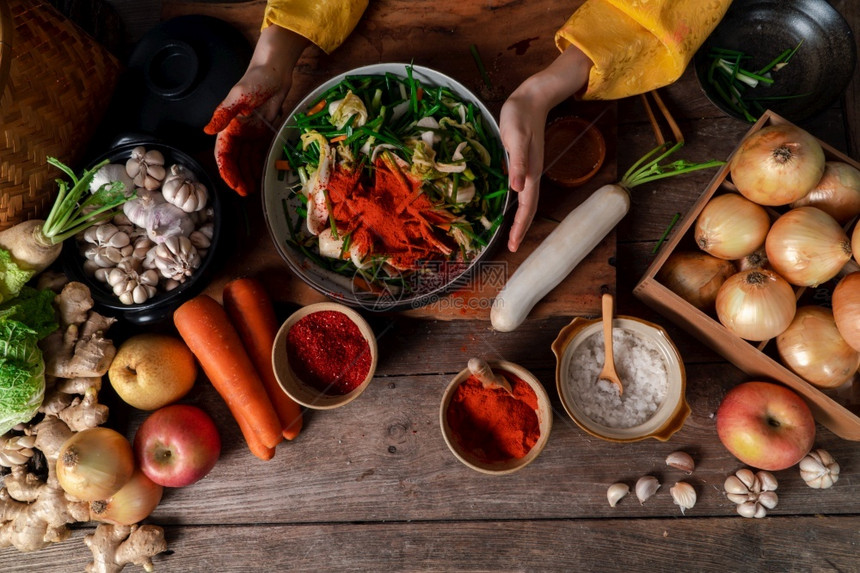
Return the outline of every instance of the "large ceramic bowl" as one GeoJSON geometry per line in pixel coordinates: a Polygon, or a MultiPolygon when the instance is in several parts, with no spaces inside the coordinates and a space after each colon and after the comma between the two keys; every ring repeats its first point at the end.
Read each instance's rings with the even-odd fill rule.
{"type": "MultiPolygon", "coordinates": [[[[557,359],[556,376],[557,390],[562,403],[569,416],[583,430],[596,437],[616,442],[631,442],[651,438],[666,441],[681,428],[691,411],[685,397],[686,383],[684,364],[677,349],[664,329],[652,323],[633,317],[619,316],[613,319],[613,328],[625,330],[659,355],[665,365],[666,377],[662,382],[666,387],[665,397],[650,417],[640,423],[623,427],[621,423],[614,427],[594,420],[586,412],[586,402],[581,393],[582,384],[574,383],[571,372],[578,371],[574,362],[589,354],[579,351],[591,337],[601,337],[600,345],[602,349],[602,324],[600,319],[592,320],[578,317],[562,329],[551,347],[557,359]]],[[[617,367],[623,352],[616,343],[614,355],[617,367]]],[[[629,390],[626,397],[622,395],[622,401],[630,398],[629,390]]],[[[598,384],[595,375],[594,380],[595,392],[598,384]]],[[[601,365],[596,365],[595,374],[601,365]]]]}
{"type": "MultiPolygon", "coordinates": [[[[424,306],[461,285],[474,274],[478,264],[495,246],[502,236],[502,225],[498,227],[482,249],[466,263],[447,267],[441,272],[426,273],[418,288],[408,294],[370,293],[356,289],[351,277],[332,272],[322,267],[304,252],[288,243],[291,233],[285,212],[294,213],[300,202],[290,194],[284,174],[275,168],[275,162],[283,158],[283,141],[297,142],[300,135],[292,120],[296,113],[306,111],[322,94],[348,77],[393,74],[406,77],[407,64],[387,63],[360,67],[335,76],[312,91],[301,101],[280,128],[268,153],[262,185],[264,214],[268,230],[279,253],[293,272],[315,290],[342,304],[374,311],[402,310],[424,306]]],[[[464,102],[471,102],[483,118],[488,138],[498,141],[501,148],[498,124],[486,106],[467,88],[455,80],[439,72],[420,66],[412,66],[412,76],[424,86],[446,87],[464,102]]],[[[510,194],[506,192],[500,212],[506,213],[510,194]]]]}

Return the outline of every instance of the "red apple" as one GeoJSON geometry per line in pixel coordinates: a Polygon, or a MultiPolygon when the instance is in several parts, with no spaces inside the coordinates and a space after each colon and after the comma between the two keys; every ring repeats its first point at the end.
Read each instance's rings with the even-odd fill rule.
{"type": "Polygon", "coordinates": [[[738,385],[728,392],[717,411],[716,427],[719,438],[725,447],[743,463],[763,470],[774,471],[785,469],[797,464],[811,449],[815,436],[815,422],[808,406],[798,394],[786,387],[769,382],[749,382],[738,385]]]}
{"type": "Polygon", "coordinates": [[[215,465],[220,455],[221,441],[216,427],[211,417],[198,407],[182,404],[174,404],[155,410],[141,425],[134,436],[133,448],[138,465],[147,477],[157,484],[167,487],[180,487],[192,484],[203,478],[215,465]]]}

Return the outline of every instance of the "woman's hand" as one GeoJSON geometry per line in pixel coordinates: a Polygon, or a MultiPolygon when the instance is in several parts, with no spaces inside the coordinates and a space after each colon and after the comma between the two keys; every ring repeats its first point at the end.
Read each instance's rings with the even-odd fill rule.
{"type": "Polygon", "coordinates": [[[273,131],[271,125],[283,112],[282,107],[292,83],[292,72],[296,62],[308,43],[306,39],[290,31],[275,25],[263,29],[246,72],[216,109],[210,121],[204,129],[207,134],[217,134],[215,149],[216,162],[222,179],[240,195],[245,196],[259,187],[265,153],[269,146],[273,131]]]}
{"type": "Polygon", "coordinates": [[[544,162],[544,131],[549,111],[554,107],[581,89],[586,83],[592,61],[576,47],[570,46],[547,68],[526,79],[511,95],[502,107],[500,118],[500,130],[502,142],[508,154],[509,185],[518,195],[518,206],[509,236],[508,247],[512,253],[517,250],[536,213],[540,183],[544,162]]]}

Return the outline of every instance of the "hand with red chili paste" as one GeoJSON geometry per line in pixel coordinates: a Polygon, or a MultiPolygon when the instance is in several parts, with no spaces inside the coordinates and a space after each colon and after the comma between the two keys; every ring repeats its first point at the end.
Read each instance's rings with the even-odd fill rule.
{"type": "Polygon", "coordinates": [[[656,89],[674,82],[680,77],[696,50],[721,20],[732,0],[705,2],[698,0],[652,0],[648,2],[629,0],[587,0],[556,33],[555,42],[562,54],[546,68],[526,79],[510,96],[501,110],[500,125],[502,141],[509,155],[509,185],[517,193],[519,203],[508,241],[508,249],[516,252],[537,210],[539,186],[544,164],[544,127],[550,110],[569,97],[575,96],[585,100],[600,99],[607,100],[618,99],[656,89]]]}
{"type": "Polygon", "coordinates": [[[204,129],[207,134],[216,135],[215,158],[222,180],[243,197],[259,188],[265,155],[281,116],[286,112],[284,105],[292,84],[292,74],[296,63],[307,46],[312,42],[328,54],[339,46],[352,30],[367,6],[368,0],[268,0],[262,30],[246,72],[215,110],[211,119],[204,129]]]}

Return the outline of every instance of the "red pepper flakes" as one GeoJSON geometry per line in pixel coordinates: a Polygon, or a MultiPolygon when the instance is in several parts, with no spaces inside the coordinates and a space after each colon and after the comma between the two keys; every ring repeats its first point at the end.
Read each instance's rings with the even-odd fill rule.
{"type": "Polygon", "coordinates": [[[366,378],[371,366],[371,354],[369,345],[356,324],[345,314],[335,311],[319,311],[310,314],[297,321],[290,329],[287,335],[288,360],[293,372],[304,382],[329,395],[344,395],[358,387],[366,378]]]}

